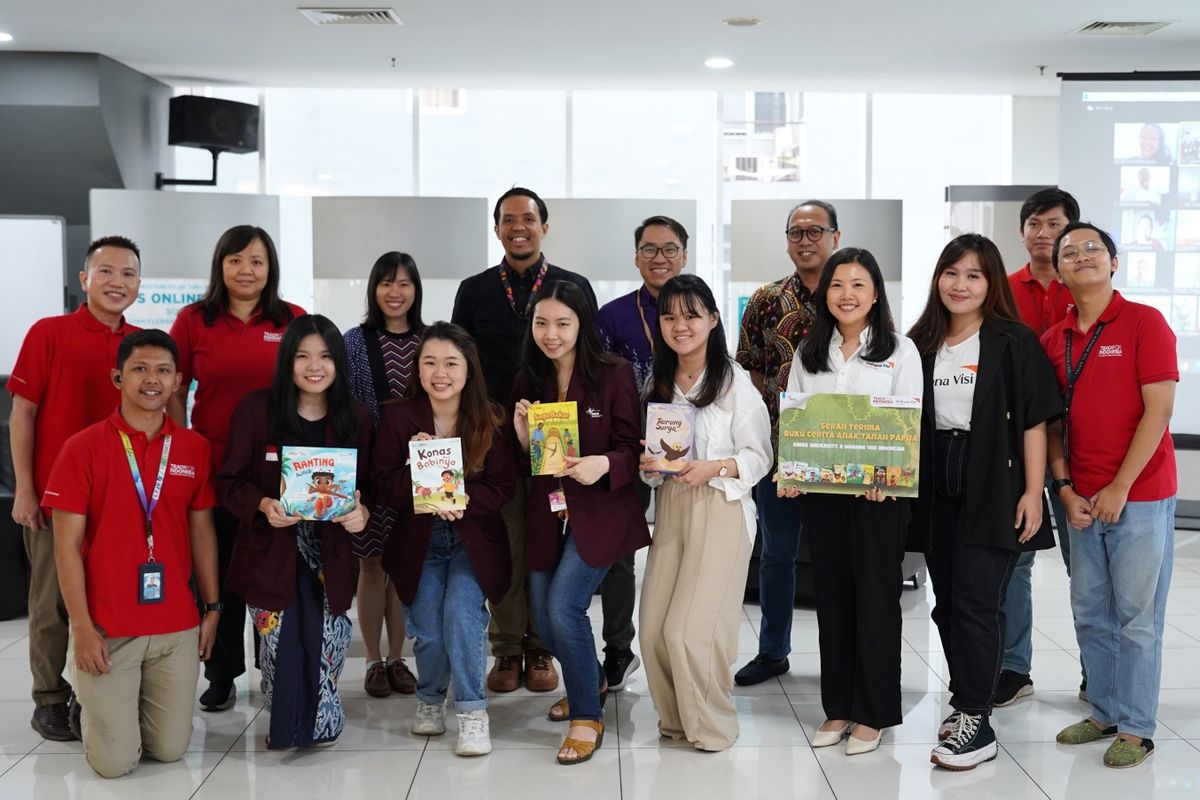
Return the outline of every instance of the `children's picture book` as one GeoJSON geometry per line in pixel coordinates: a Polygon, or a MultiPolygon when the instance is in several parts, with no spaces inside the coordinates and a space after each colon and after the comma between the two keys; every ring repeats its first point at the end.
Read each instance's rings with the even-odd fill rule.
{"type": "Polygon", "coordinates": [[[409,443],[414,512],[432,514],[440,511],[465,509],[468,503],[465,487],[461,440],[456,437],[415,441],[409,443]]]}
{"type": "Polygon", "coordinates": [[[355,508],[355,496],[357,465],[357,450],[352,448],[286,446],[282,447],[281,464],[282,487],[280,500],[287,514],[311,521],[327,521],[347,513],[355,508]]]}
{"type": "Polygon", "coordinates": [[[531,406],[528,413],[531,475],[552,475],[566,469],[566,456],[579,457],[580,450],[577,403],[572,401],[553,403],[539,403],[531,406]]]}
{"type": "Polygon", "coordinates": [[[694,442],[695,406],[689,403],[678,404],[648,403],[645,439],[645,452],[656,457],[655,471],[666,474],[677,474],[686,463],[694,458],[692,451],[694,442]]]}

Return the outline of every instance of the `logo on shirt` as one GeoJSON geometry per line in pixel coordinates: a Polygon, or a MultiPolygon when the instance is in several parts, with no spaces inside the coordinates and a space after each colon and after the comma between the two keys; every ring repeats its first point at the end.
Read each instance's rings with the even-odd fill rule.
{"type": "Polygon", "coordinates": [[[873,362],[865,360],[861,362],[866,366],[877,369],[894,369],[896,365],[895,360],[889,360],[882,362],[873,362]]]}
{"type": "Polygon", "coordinates": [[[264,331],[263,336],[263,342],[278,343],[282,341],[283,336],[283,332],[264,331]]]}
{"type": "Polygon", "coordinates": [[[959,386],[969,386],[974,384],[978,370],[978,365],[974,365],[968,364],[961,367],[958,373],[948,378],[933,378],[933,385],[937,387],[948,387],[952,385],[959,386]]]}
{"type": "Polygon", "coordinates": [[[1112,344],[1110,345],[1100,345],[1097,352],[1098,357],[1119,357],[1123,356],[1122,344],[1112,344]]]}
{"type": "Polygon", "coordinates": [[[590,417],[595,418],[600,418],[602,415],[600,411],[589,406],[585,411],[590,417]]]}
{"type": "Polygon", "coordinates": [[[173,476],[177,476],[189,478],[196,478],[195,467],[191,465],[173,463],[169,465],[169,474],[173,476]]]}

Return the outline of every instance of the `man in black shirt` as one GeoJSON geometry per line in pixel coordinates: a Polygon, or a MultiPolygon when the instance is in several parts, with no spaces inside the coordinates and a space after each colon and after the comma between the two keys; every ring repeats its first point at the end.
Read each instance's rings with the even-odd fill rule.
{"type": "MultiPolygon", "coordinates": [[[[463,281],[456,296],[451,320],[468,331],[476,340],[490,398],[507,409],[514,379],[520,365],[520,350],[534,297],[542,286],[562,279],[579,285],[595,311],[597,304],[591,284],[583,276],[550,264],[541,251],[541,241],[548,232],[548,210],[544,201],[532,191],[515,186],[500,197],[494,208],[494,231],[506,254],[500,264],[463,281]]],[[[513,571],[510,589],[502,602],[492,606],[489,636],[496,661],[488,677],[488,689],[494,692],[509,692],[519,688],[523,656],[526,687],[533,691],[552,691],[559,685],[552,659],[531,628],[524,560],[525,517],[525,488],[519,481],[515,497],[504,510],[512,554],[513,571]]]]}

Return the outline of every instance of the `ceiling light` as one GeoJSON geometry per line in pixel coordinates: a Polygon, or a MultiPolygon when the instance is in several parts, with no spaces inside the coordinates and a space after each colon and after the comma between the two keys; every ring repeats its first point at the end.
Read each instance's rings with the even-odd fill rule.
{"type": "Polygon", "coordinates": [[[13,36],[11,34],[4,32],[0,32],[0,43],[5,43],[13,41],[13,36]]]}
{"type": "Polygon", "coordinates": [[[731,59],[723,57],[712,57],[705,60],[704,65],[711,69],[726,69],[733,66],[733,62],[731,59]]]}
{"type": "Polygon", "coordinates": [[[730,27],[743,28],[755,27],[762,24],[762,19],[751,17],[730,17],[722,20],[723,24],[730,27]]]}

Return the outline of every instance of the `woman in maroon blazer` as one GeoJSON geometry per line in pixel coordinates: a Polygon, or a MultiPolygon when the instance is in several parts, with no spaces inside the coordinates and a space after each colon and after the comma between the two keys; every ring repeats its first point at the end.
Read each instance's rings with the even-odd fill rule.
{"type": "Polygon", "coordinates": [[[591,597],[612,563],[650,544],[647,523],[636,491],[642,422],[641,403],[631,364],[602,351],[592,310],[581,289],[569,282],[554,282],[540,292],[533,309],[531,327],[523,342],[522,368],[513,384],[514,426],[528,470],[529,444],[528,410],[533,402],[575,401],[579,423],[579,457],[566,456],[564,470],[552,476],[532,477],[527,500],[526,561],[536,630],[562,665],[567,697],[551,708],[550,719],[570,719],[570,729],[557,757],[560,764],[575,764],[588,760],[601,743],[604,730],[601,697],[606,688],[587,613],[591,597]],[[559,510],[560,502],[552,503],[551,495],[565,499],[566,510],[559,510]]]}
{"type": "Polygon", "coordinates": [[[223,465],[213,481],[223,504],[239,523],[225,585],[246,600],[261,638],[259,659],[266,704],[271,716],[267,745],[272,749],[332,744],[344,728],[345,716],[336,687],[350,639],[350,623],[347,613],[354,590],[350,536],[364,530],[369,517],[363,497],[374,424],[369,410],[351,397],[342,336],[334,324],[321,315],[304,315],[289,323],[280,343],[272,387],[246,394],[232,417],[223,465]],[[354,508],[327,521],[306,521],[289,513],[280,502],[281,468],[285,446],[354,448],[357,452],[357,477],[354,508]]]}
{"type": "Polygon", "coordinates": [[[406,611],[408,634],[413,638],[417,669],[417,711],[411,729],[417,735],[443,734],[447,687],[452,681],[459,730],[456,754],[464,756],[483,755],[491,751],[485,682],[486,634],[489,618],[484,598],[497,603],[508,590],[511,562],[506,529],[500,510],[513,495],[518,472],[512,438],[502,409],[489,401],[474,341],[457,325],[439,321],[426,328],[415,358],[419,378],[412,398],[384,406],[374,464],[374,478],[383,504],[396,510],[397,520],[384,548],[383,564],[406,611]],[[440,483],[432,496],[420,500],[423,506],[437,506],[437,512],[416,514],[414,510],[414,484],[409,456],[411,442],[452,437],[460,439],[463,459],[461,479],[468,500],[464,509],[455,498],[445,499],[440,483]]]}

